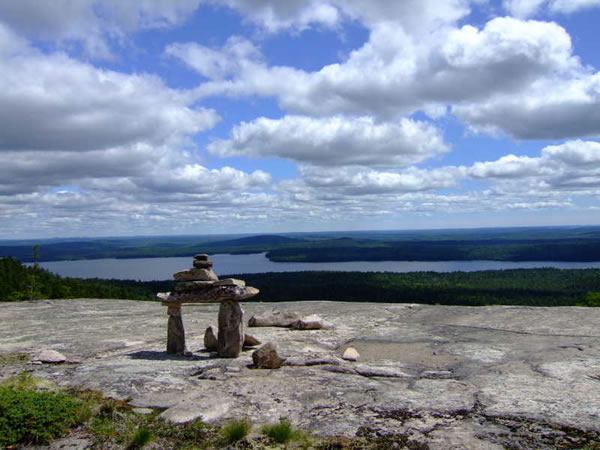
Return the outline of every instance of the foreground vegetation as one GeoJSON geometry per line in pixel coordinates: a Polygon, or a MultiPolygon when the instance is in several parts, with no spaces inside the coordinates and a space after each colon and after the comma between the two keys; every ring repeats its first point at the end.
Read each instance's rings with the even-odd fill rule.
{"type": "MultiPolygon", "coordinates": [[[[125,401],[106,398],[99,392],[77,389],[60,389],[53,383],[23,372],[0,383],[0,448],[11,449],[32,445],[45,445],[59,438],[73,437],[80,446],[82,438],[93,448],[104,448],[133,450],[147,447],[165,449],[244,449],[389,450],[393,449],[428,450],[428,445],[411,437],[410,433],[384,433],[361,426],[354,438],[331,437],[322,438],[296,428],[285,418],[274,424],[253,424],[247,419],[229,421],[217,426],[207,424],[198,419],[182,424],[167,422],[160,417],[161,409],[136,410],[125,401]]],[[[528,448],[546,447],[600,450],[599,433],[522,418],[489,416],[488,420],[511,426],[511,433],[498,433],[498,439],[503,439],[508,448],[521,448],[520,442],[528,448]],[[535,437],[529,430],[541,434],[535,437]],[[539,431],[548,430],[548,435],[539,431]]],[[[411,412],[401,410],[402,417],[410,417],[411,412]]],[[[14,355],[13,362],[20,361],[20,355],[14,355]]],[[[75,442],[67,442],[59,444],[69,446],[75,442]]]]}
{"type": "MultiPolygon", "coordinates": [[[[600,269],[569,270],[559,269],[518,269],[514,270],[442,273],[434,272],[391,273],[331,272],[296,272],[231,275],[243,279],[250,285],[257,287],[261,292],[254,300],[266,302],[314,300],[330,300],[360,302],[391,302],[478,306],[495,304],[539,306],[600,306],[600,269]]],[[[156,300],[155,293],[173,290],[174,281],[150,282],[65,278],[53,274],[36,266],[25,266],[11,258],[1,258],[0,263],[0,301],[15,301],[33,299],[72,298],[104,298],[146,300],[156,300]]]]}
{"type": "Polygon", "coordinates": [[[124,401],[105,398],[98,392],[74,389],[60,390],[54,385],[23,372],[19,376],[0,382],[0,448],[12,448],[16,445],[46,444],[58,438],[73,435],[87,440],[95,448],[140,449],[151,443],[158,449],[271,449],[275,448],[298,449],[390,449],[394,448],[427,449],[427,445],[409,439],[402,435],[389,435],[384,438],[365,433],[353,439],[334,438],[319,438],[297,429],[284,419],[280,423],[255,426],[247,419],[227,422],[220,427],[206,424],[199,419],[183,424],[175,424],[164,420],[160,417],[161,409],[146,410],[142,415],[124,401]]]}

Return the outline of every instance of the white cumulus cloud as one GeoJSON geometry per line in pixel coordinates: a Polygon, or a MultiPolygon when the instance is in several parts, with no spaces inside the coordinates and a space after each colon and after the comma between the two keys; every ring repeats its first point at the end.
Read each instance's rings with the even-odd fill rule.
{"type": "Polygon", "coordinates": [[[541,80],[531,85],[530,89],[518,96],[498,95],[477,103],[467,103],[453,107],[453,112],[467,123],[476,132],[504,133],[519,139],[559,139],[581,137],[600,137],[600,73],[588,74],[584,73],[574,78],[551,78],[541,80]]]}
{"type": "Polygon", "coordinates": [[[404,119],[394,122],[377,123],[371,117],[347,117],[337,116],[326,118],[314,118],[302,116],[287,116],[277,120],[262,117],[250,123],[242,123],[232,130],[230,140],[216,140],[207,147],[209,151],[217,156],[280,157],[317,165],[329,166],[360,165],[376,167],[387,166],[404,166],[425,160],[449,150],[439,131],[430,123],[404,119]]]}
{"type": "Polygon", "coordinates": [[[543,148],[539,157],[533,157],[509,155],[492,162],[478,162],[468,168],[467,174],[474,178],[504,181],[503,189],[524,190],[528,184],[536,188],[538,196],[544,190],[559,192],[572,192],[584,194],[590,194],[589,189],[600,189],[600,143],[595,141],[574,140],[558,145],[554,145],[543,148]]]}
{"type": "Polygon", "coordinates": [[[325,66],[320,71],[308,72],[288,66],[268,66],[254,51],[250,57],[243,53],[237,62],[236,71],[215,68],[228,66],[213,61],[228,61],[232,54],[230,42],[218,51],[191,43],[170,47],[168,53],[181,59],[205,77],[210,73],[224,72],[234,75],[226,79],[214,79],[201,84],[196,91],[197,96],[222,95],[240,96],[257,95],[275,97],[286,111],[315,116],[324,116],[338,114],[372,114],[382,118],[396,117],[419,110],[435,110],[448,104],[480,102],[501,94],[519,97],[535,81],[556,73],[569,73],[579,67],[577,59],[573,57],[570,37],[563,28],[553,23],[534,21],[522,21],[511,18],[497,18],[489,21],[481,30],[469,25],[458,28],[443,28],[422,39],[408,34],[391,21],[373,26],[368,41],[342,62],[325,66]],[[215,51],[223,55],[217,58],[215,51]]]}
{"type": "Polygon", "coordinates": [[[180,144],[185,137],[213,127],[220,118],[215,111],[191,106],[193,100],[183,92],[168,88],[157,76],[141,74],[127,74],[97,68],[69,57],[61,52],[45,54],[26,45],[0,24],[0,65],[4,68],[0,73],[0,151],[22,150],[61,150],[84,151],[140,143],[159,145],[169,142],[180,144]]]}
{"type": "Polygon", "coordinates": [[[109,40],[125,40],[127,33],[146,28],[166,27],[180,23],[197,8],[201,0],[139,0],[133,1],[111,0],[55,0],[49,1],[20,0],[0,2],[0,20],[11,27],[19,30],[29,38],[62,43],[79,42],[88,55],[100,58],[110,58],[114,57],[109,40]]]}
{"type": "Polygon", "coordinates": [[[503,7],[511,14],[517,17],[525,18],[534,16],[542,11],[554,14],[568,14],[591,8],[600,6],[600,0],[503,0],[503,7]]]}
{"type": "Polygon", "coordinates": [[[435,0],[405,0],[401,1],[373,0],[366,2],[359,0],[313,0],[301,2],[292,0],[213,0],[213,3],[227,6],[238,11],[248,20],[258,24],[271,33],[287,29],[302,30],[314,25],[318,26],[335,27],[345,20],[355,20],[369,27],[385,22],[393,22],[412,33],[426,33],[455,22],[469,13],[471,0],[446,0],[442,2],[435,0]]]}

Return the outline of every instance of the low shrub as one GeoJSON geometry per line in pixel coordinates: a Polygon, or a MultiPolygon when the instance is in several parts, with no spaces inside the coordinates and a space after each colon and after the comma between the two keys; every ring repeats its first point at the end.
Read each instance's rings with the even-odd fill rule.
{"type": "Polygon", "coordinates": [[[64,434],[71,428],[83,422],[89,418],[89,407],[83,402],[65,394],[14,389],[13,387],[1,386],[0,391],[0,447],[6,446],[18,443],[33,443],[37,444],[46,443],[55,438],[64,434]]]}

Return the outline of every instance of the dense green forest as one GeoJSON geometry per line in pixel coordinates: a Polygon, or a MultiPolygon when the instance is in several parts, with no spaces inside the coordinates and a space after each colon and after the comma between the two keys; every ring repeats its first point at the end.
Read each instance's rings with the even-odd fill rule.
{"type": "Polygon", "coordinates": [[[491,271],[443,273],[433,272],[390,273],[373,272],[369,273],[353,272],[297,272],[238,275],[249,284],[260,289],[261,293],[256,297],[256,301],[333,300],[360,302],[387,302],[482,306],[495,304],[541,306],[600,306],[600,269],[571,270],[549,269],[520,269],[491,271]]]}
{"type": "Polygon", "coordinates": [[[88,298],[133,299],[138,300],[154,300],[156,292],[172,289],[172,282],[152,282],[140,283],[136,281],[64,278],[49,272],[36,265],[32,266],[24,266],[20,262],[9,257],[0,259],[0,301],[15,301],[35,299],[88,298]]]}
{"type": "MultiPolygon", "coordinates": [[[[571,270],[549,269],[520,269],[515,270],[443,273],[431,272],[396,273],[328,272],[295,272],[233,275],[260,289],[260,294],[251,301],[267,302],[313,300],[329,300],[363,302],[400,302],[475,306],[496,304],[542,306],[600,306],[600,269],[571,270]]],[[[173,290],[174,281],[150,282],[64,278],[50,273],[36,266],[25,266],[11,258],[1,258],[0,263],[0,301],[13,301],[52,298],[112,298],[146,300],[155,300],[156,292],[173,290]]]]}
{"type": "Polygon", "coordinates": [[[567,239],[541,242],[527,240],[517,241],[456,241],[386,242],[375,245],[369,245],[353,242],[343,245],[334,246],[329,243],[324,243],[319,246],[277,248],[269,251],[266,256],[272,261],[283,262],[328,262],[351,261],[457,261],[480,260],[515,261],[556,261],[581,262],[600,261],[600,240],[586,240],[567,239]]]}
{"type": "Polygon", "coordinates": [[[226,253],[237,254],[266,252],[269,259],[280,262],[316,262],[404,260],[415,261],[480,260],[515,261],[600,261],[600,227],[540,227],[534,228],[507,228],[464,230],[383,231],[310,233],[290,233],[282,235],[224,236],[171,236],[49,240],[31,241],[0,241],[0,256],[10,256],[24,262],[110,258],[128,258],[188,256],[198,253],[226,253]],[[39,256],[34,256],[32,250],[34,243],[40,246],[39,256]]]}

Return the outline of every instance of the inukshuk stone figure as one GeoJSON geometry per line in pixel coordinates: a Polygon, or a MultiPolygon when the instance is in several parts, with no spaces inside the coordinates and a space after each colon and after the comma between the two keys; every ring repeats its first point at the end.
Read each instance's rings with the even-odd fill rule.
{"type": "Polygon", "coordinates": [[[181,305],[185,303],[211,303],[220,302],[218,321],[217,349],[219,356],[232,358],[240,355],[245,339],[243,316],[244,312],[238,301],[258,295],[259,290],[253,287],[246,286],[244,281],[232,278],[220,280],[212,270],[213,263],[208,258],[207,254],[198,254],[194,256],[193,268],[173,274],[177,282],[174,292],[160,293],[156,295],[168,309],[167,353],[172,354],[185,353],[185,337],[181,309],[181,305]]]}

